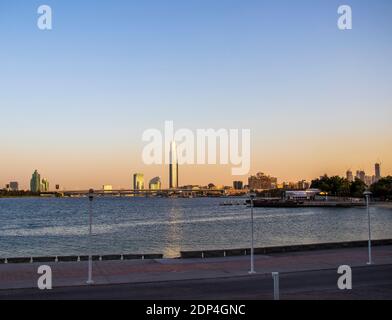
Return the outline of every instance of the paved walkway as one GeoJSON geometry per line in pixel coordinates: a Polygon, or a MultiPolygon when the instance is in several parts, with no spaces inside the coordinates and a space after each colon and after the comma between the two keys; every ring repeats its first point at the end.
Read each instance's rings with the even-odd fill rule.
{"type": "MultiPolygon", "coordinates": [[[[139,283],[169,281],[223,278],[242,276],[246,276],[249,269],[250,257],[226,257],[228,258],[204,259],[191,259],[187,260],[175,259],[123,261],[97,261],[93,263],[93,277],[96,285],[139,283]]],[[[264,274],[277,271],[282,273],[302,271],[336,269],[341,265],[348,265],[354,267],[367,265],[367,248],[351,248],[349,249],[342,249],[268,255],[255,256],[255,268],[258,274],[264,274]]],[[[37,272],[40,262],[31,264],[6,264],[0,265],[0,290],[11,289],[36,288],[39,276],[37,272]]],[[[87,262],[71,262],[67,263],[49,263],[45,264],[52,267],[54,287],[84,286],[87,278],[87,262]]],[[[373,258],[376,265],[392,264],[392,246],[373,247],[373,258]]]]}

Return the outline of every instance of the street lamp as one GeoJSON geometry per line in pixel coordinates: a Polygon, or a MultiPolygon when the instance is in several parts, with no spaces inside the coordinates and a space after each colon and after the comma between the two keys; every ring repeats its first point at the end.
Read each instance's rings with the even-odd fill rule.
{"type": "Polygon", "coordinates": [[[372,265],[372,261],[371,242],[371,220],[370,213],[369,202],[370,196],[373,194],[369,191],[365,191],[364,194],[364,195],[366,199],[367,212],[368,218],[368,239],[368,255],[369,259],[367,264],[370,265],[372,265]]]}
{"type": "Polygon", "coordinates": [[[88,269],[88,277],[87,284],[90,285],[94,284],[94,282],[92,279],[92,204],[94,197],[94,190],[90,188],[88,196],[89,200],[89,250],[88,269]]]}
{"type": "Polygon", "coordinates": [[[249,274],[254,274],[256,273],[254,269],[254,214],[253,210],[254,206],[254,200],[255,196],[254,194],[250,194],[250,198],[251,214],[251,268],[249,272],[249,274]]]}

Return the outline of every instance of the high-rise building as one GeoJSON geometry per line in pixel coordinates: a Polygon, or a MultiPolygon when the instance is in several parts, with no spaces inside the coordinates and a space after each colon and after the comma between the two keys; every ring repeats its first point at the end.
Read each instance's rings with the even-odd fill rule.
{"type": "Polygon", "coordinates": [[[233,188],[236,190],[242,190],[243,188],[243,181],[234,181],[233,184],[233,188]]]}
{"type": "Polygon", "coordinates": [[[376,163],[375,166],[375,178],[376,182],[380,180],[381,178],[381,167],[380,163],[376,163]]]}
{"type": "Polygon", "coordinates": [[[103,185],[102,188],[103,191],[106,192],[111,192],[113,189],[112,185],[103,185]]]}
{"type": "Polygon", "coordinates": [[[171,144],[170,150],[170,154],[169,175],[169,188],[172,189],[178,189],[179,184],[178,167],[178,160],[176,143],[173,141],[171,144]]]}
{"type": "Polygon", "coordinates": [[[297,189],[300,190],[306,190],[310,188],[310,183],[305,180],[300,180],[302,181],[298,181],[297,185],[297,189]]]}
{"type": "Polygon", "coordinates": [[[13,191],[19,191],[19,186],[18,182],[10,182],[10,190],[13,191]]]}
{"type": "Polygon", "coordinates": [[[149,189],[152,190],[161,190],[161,181],[160,177],[156,177],[152,179],[151,179],[149,183],[149,189]]]}
{"type": "Polygon", "coordinates": [[[366,178],[366,174],[365,171],[362,170],[358,170],[356,173],[356,178],[364,182],[365,182],[366,178]]]}
{"type": "Polygon", "coordinates": [[[42,179],[41,186],[41,192],[48,192],[49,190],[49,181],[45,179],[42,179]]]}
{"type": "Polygon", "coordinates": [[[30,181],[30,188],[31,192],[37,192],[35,193],[41,192],[41,179],[40,175],[37,170],[35,170],[30,181]]]}
{"type": "Polygon", "coordinates": [[[144,190],[144,174],[139,173],[135,173],[133,177],[133,182],[134,190],[144,190]]]}
{"type": "Polygon", "coordinates": [[[353,172],[351,170],[347,170],[346,174],[346,178],[349,182],[353,182],[354,181],[353,172]]]}
{"type": "Polygon", "coordinates": [[[256,174],[258,175],[249,177],[248,181],[249,187],[252,190],[261,190],[276,189],[277,187],[277,178],[268,176],[263,173],[258,173],[256,174]]]}

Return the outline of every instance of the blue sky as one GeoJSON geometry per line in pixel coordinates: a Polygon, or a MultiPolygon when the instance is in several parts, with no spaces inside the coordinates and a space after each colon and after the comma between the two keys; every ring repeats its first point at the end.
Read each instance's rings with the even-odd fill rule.
{"type": "MultiPolygon", "coordinates": [[[[348,167],[368,169],[378,158],[383,161],[385,171],[392,172],[392,156],[390,152],[392,104],[392,2],[387,0],[367,1],[363,0],[349,1],[319,0],[315,1],[210,0],[78,1],[42,1],[2,0],[0,4],[0,103],[3,152],[7,156],[0,177],[1,185],[13,178],[25,182],[33,169],[37,168],[66,185],[73,186],[67,174],[89,172],[83,178],[90,179],[89,162],[93,161],[100,175],[114,185],[126,185],[132,171],[151,171],[159,169],[144,168],[140,161],[142,131],[149,128],[162,128],[164,120],[173,120],[178,128],[251,128],[253,135],[253,171],[263,170],[283,179],[310,178],[323,171],[339,174],[348,167]],[[350,4],[353,10],[353,31],[340,31],[337,27],[337,7],[342,4],[350,4]],[[43,3],[53,8],[53,31],[41,31],[36,27],[37,9],[43,3]],[[108,161],[115,164],[119,171],[116,175],[105,165],[108,161]],[[330,161],[319,161],[327,156],[330,161]],[[299,140],[297,148],[292,147],[299,140]]],[[[216,178],[224,183],[233,179],[222,171],[216,178]]],[[[78,181],[78,186],[101,183],[97,177],[89,182],[78,181]]],[[[199,182],[208,182],[201,173],[199,182]]]]}

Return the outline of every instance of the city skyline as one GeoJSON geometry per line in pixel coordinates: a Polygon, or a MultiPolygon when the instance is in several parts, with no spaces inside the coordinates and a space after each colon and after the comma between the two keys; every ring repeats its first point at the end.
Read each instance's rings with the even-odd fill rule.
{"type": "MultiPolygon", "coordinates": [[[[110,183],[115,187],[128,186],[131,172],[142,172],[149,177],[161,176],[164,186],[169,184],[168,170],[159,165],[145,166],[141,158],[143,148],[142,133],[149,128],[161,128],[165,120],[173,120],[178,128],[234,128],[251,130],[251,175],[261,170],[283,181],[309,180],[322,174],[341,175],[349,168],[361,168],[370,173],[374,162],[383,161],[383,175],[392,175],[392,129],[390,122],[392,115],[392,68],[390,61],[392,46],[390,39],[392,2],[378,1],[370,5],[358,0],[350,1],[355,15],[353,30],[341,31],[336,26],[339,1],[323,1],[311,6],[307,1],[285,1],[277,2],[232,0],[222,3],[200,0],[138,3],[130,2],[95,2],[87,0],[75,8],[72,2],[46,1],[53,9],[53,29],[49,32],[40,31],[36,26],[37,4],[6,0],[0,3],[0,35],[7,50],[0,50],[0,59],[7,62],[0,79],[2,113],[0,125],[3,130],[1,185],[18,180],[21,188],[27,189],[32,170],[39,168],[50,181],[70,189],[84,189],[110,183]]],[[[230,186],[234,180],[245,180],[247,176],[231,177],[229,166],[200,166],[181,166],[181,184],[207,184],[212,181],[230,186]]]]}
{"type": "Polygon", "coordinates": [[[392,299],[392,31],[392,0],[222,0],[157,0],[135,1],[113,0],[0,0],[0,74],[0,117],[1,139],[0,194],[0,300],[141,300],[131,312],[136,318],[237,317],[249,318],[255,311],[260,316],[260,308],[251,306],[247,301],[392,299]]]}
{"type": "MultiPolygon", "coordinates": [[[[92,187],[98,190],[105,190],[105,186],[115,190],[127,189],[142,190],[174,189],[186,186],[207,186],[212,183],[217,186],[223,187],[227,187],[240,184],[243,186],[249,185],[249,183],[253,178],[256,185],[260,184],[266,187],[260,187],[260,189],[277,188],[293,185],[297,185],[310,186],[311,181],[325,175],[330,176],[338,176],[343,177],[352,182],[357,178],[363,181],[369,186],[373,183],[377,182],[380,178],[390,176],[390,174],[382,174],[383,170],[382,164],[378,162],[373,165],[373,171],[367,171],[360,169],[355,171],[355,176],[351,169],[346,170],[345,173],[332,174],[324,173],[309,179],[300,178],[296,180],[283,180],[273,176],[265,174],[259,171],[254,174],[252,173],[242,179],[232,180],[227,183],[221,183],[211,180],[205,183],[187,183],[179,184],[179,169],[178,162],[175,168],[175,173],[177,186],[171,185],[170,176],[173,169],[172,165],[164,166],[169,171],[167,184],[160,175],[149,177],[142,173],[133,173],[131,182],[127,185],[122,185],[102,184],[95,186],[90,186],[87,188],[67,188],[67,186],[56,184],[55,190],[80,190],[87,189],[92,187]],[[260,178],[261,180],[257,182],[260,178]]],[[[12,183],[22,190],[31,190],[35,192],[44,191],[55,191],[49,188],[49,180],[44,178],[42,180],[38,170],[35,170],[30,181],[30,188],[22,188],[19,181],[8,182],[4,185],[11,189],[12,183]],[[32,186],[36,184],[39,189],[44,188],[44,190],[39,190],[32,186]]],[[[305,187],[301,188],[299,189],[307,189],[305,187]]]]}

